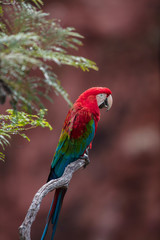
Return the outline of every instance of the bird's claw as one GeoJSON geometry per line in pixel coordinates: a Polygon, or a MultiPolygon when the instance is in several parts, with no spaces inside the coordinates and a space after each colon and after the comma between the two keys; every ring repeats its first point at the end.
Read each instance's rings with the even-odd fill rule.
{"type": "Polygon", "coordinates": [[[85,163],[84,168],[90,163],[89,154],[89,150],[87,147],[86,151],[83,156],[80,157],[82,158],[79,158],[85,160],[85,163]]]}

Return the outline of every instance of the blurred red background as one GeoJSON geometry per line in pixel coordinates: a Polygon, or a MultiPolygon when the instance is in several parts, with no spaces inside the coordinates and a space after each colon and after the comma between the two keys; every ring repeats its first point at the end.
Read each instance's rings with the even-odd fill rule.
{"type": "MultiPolygon", "coordinates": [[[[55,69],[63,86],[70,95],[70,99],[74,102],[80,94],[88,88],[94,86],[105,86],[111,88],[114,102],[112,108],[108,113],[101,111],[101,118],[90,155],[91,162],[87,168],[76,173],[71,182],[63,206],[59,221],[55,239],[86,240],[160,240],[160,156],[159,147],[160,143],[159,128],[160,121],[159,114],[159,96],[160,92],[159,71],[159,39],[160,35],[159,28],[159,0],[141,0],[137,1],[129,0],[76,0],[49,1],[45,1],[44,10],[50,13],[50,17],[61,19],[62,26],[72,26],[85,37],[84,44],[76,54],[89,58],[97,63],[99,71],[82,72],[81,70],[66,66],[55,69]]],[[[38,128],[29,132],[28,136],[32,139],[30,143],[16,136],[12,138],[11,145],[6,151],[6,163],[0,162],[0,169],[1,179],[0,186],[1,190],[0,203],[0,240],[18,239],[18,228],[23,220],[34,195],[37,191],[46,181],[49,171],[51,162],[59,137],[63,123],[69,107],[62,98],[53,94],[54,104],[47,103],[48,111],[47,119],[53,127],[53,131],[38,128]]],[[[35,222],[32,227],[32,240],[40,239],[45,223],[46,218],[53,195],[51,192],[43,201],[35,222]]],[[[0,107],[2,111],[10,106],[6,104],[0,107]]]]}

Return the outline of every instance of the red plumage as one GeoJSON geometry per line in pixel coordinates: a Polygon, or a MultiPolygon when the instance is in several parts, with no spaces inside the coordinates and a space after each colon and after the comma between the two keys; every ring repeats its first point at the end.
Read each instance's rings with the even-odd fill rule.
{"type": "MultiPolygon", "coordinates": [[[[99,108],[106,107],[108,111],[112,104],[111,92],[110,89],[101,87],[94,87],[89,89],[82,93],[76,101],[73,106],[69,111],[65,120],[57,148],[51,165],[51,170],[47,181],[60,177],[63,173],[66,166],[72,162],[83,156],[89,146],[91,149],[92,142],[96,132],[99,119],[100,119],[100,112],[99,108]]],[[[47,221],[41,240],[45,238],[49,223],[52,219],[53,229],[51,240],[53,240],[60,211],[62,204],[64,196],[67,190],[63,188],[59,188],[61,189],[56,189],[55,196],[51,206],[47,221]]]]}
{"type": "MultiPolygon", "coordinates": [[[[72,130],[72,134],[73,138],[77,138],[82,135],[82,131],[83,131],[87,123],[93,118],[94,118],[95,126],[95,133],[96,133],[98,122],[100,118],[100,112],[99,108],[97,104],[96,95],[97,95],[101,93],[106,93],[108,98],[111,93],[110,89],[101,87],[94,87],[87,90],[81,94],[74,104],[71,110],[70,111],[75,114],[76,113],[78,113],[76,119],[74,120],[74,124],[72,130]]],[[[68,117],[65,122],[69,122],[69,119],[70,115],[69,113],[68,117]]]]}

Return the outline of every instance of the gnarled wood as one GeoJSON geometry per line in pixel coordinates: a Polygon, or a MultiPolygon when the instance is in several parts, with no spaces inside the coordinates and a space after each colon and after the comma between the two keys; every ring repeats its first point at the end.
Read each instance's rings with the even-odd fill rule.
{"type": "Polygon", "coordinates": [[[60,178],[52,180],[43,185],[38,191],[35,195],[29,208],[25,218],[23,222],[19,228],[19,236],[20,240],[31,240],[31,229],[32,223],[33,223],[40,208],[41,203],[43,198],[50,192],[57,188],[65,187],[67,188],[72,178],[73,173],[75,172],[86,165],[86,161],[83,159],[79,159],[74,162],[68,165],[65,170],[63,174],[60,178]]]}

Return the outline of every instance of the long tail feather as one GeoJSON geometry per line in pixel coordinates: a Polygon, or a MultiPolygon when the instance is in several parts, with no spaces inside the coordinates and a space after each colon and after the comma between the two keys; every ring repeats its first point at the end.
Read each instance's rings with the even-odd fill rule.
{"type": "Polygon", "coordinates": [[[47,232],[50,221],[51,221],[53,225],[52,234],[51,240],[55,239],[54,238],[55,233],[58,220],[59,215],[62,205],[65,194],[67,190],[66,188],[59,188],[61,189],[56,189],[56,191],[48,214],[47,221],[41,240],[44,240],[47,232]]]}
{"type": "Polygon", "coordinates": [[[41,240],[44,240],[47,233],[48,228],[51,218],[50,220],[50,215],[54,201],[54,198],[53,198],[50,208],[47,218],[46,224],[42,235],[41,240]]]}

